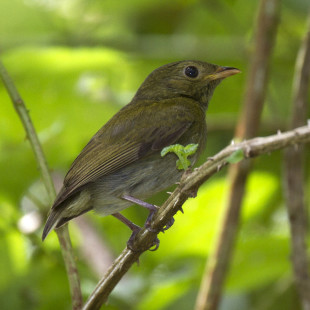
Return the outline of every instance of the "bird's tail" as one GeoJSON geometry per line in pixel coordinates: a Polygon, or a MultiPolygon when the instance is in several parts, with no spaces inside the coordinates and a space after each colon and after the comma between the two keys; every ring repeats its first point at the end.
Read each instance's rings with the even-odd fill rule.
{"type": "Polygon", "coordinates": [[[63,214],[63,210],[61,209],[52,209],[49,215],[42,233],[42,241],[44,241],[47,236],[53,229],[58,228],[62,226],[72,219],[81,215],[93,209],[90,206],[89,208],[82,210],[78,213],[71,216],[66,216],[66,214],[63,214]]]}
{"type": "Polygon", "coordinates": [[[63,225],[67,221],[63,222],[61,214],[63,210],[60,208],[58,209],[52,209],[49,215],[42,233],[42,241],[44,241],[44,240],[50,232],[50,231],[63,225]]]}
{"type": "Polygon", "coordinates": [[[62,204],[57,205],[53,205],[47,219],[42,235],[42,242],[52,229],[60,227],[72,219],[81,215],[86,212],[92,210],[90,195],[88,191],[83,191],[77,195],[72,197],[68,200],[67,200],[62,204]]]}
{"type": "Polygon", "coordinates": [[[58,228],[62,226],[72,219],[81,215],[91,210],[92,210],[92,206],[87,208],[79,211],[79,213],[69,215],[64,212],[66,211],[62,209],[64,208],[56,209],[52,209],[49,215],[42,233],[42,241],[44,241],[47,236],[53,229],[58,228]]]}

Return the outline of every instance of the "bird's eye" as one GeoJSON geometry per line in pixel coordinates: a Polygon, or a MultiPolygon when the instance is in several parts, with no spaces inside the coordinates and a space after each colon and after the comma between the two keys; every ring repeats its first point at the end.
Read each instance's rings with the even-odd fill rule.
{"type": "Polygon", "coordinates": [[[198,68],[194,66],[190,66],[186,67],[184,71],[185,75],[191,78],[196,78],[198,76],[199,72],[198,68]]]}

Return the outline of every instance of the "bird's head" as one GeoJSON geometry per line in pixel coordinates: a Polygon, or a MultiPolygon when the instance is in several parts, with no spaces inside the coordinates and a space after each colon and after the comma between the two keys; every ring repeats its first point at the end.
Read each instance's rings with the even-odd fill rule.
{"type": "Polygon", "coordinates": [[[225,78],[240,72],[238,69],[231,67],[224,67],[200,61],[179,61],[162,66],[152,72],[145,80],[138,90],[135,97],[141,99],[148,99],[157,100],[181,97],[185,97],[193,99],[197,101],[206,108],[216,86],[225,78]]]}

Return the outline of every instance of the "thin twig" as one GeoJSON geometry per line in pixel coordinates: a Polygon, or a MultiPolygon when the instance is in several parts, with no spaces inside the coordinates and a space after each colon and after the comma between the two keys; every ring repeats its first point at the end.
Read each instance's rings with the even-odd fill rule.
{"type": "MultiPolygon", "coordinates": [[[[236,165],[230,167],[229,173],[230,183],[228,202],[225,209],[214,251],[209,257],[207,261],[205,270],[196,302],[196,310],[213,310],[217,309],[220,299],[223,285],[230,261],[237,232],[240,214],[241,206],[244,195],[246,181],[251,168],[251,163],[248,161],[243,161],[236,165]]],[[[258,16],[255,28],[256,33],[254,51],[246,87],[245,98],[241,117],[236,130],[236,137],[240,139],[246,139],[251,138],[257,135],[261,117],[266,90],[271,53],[275,42],[276,32],[279,19],[280,5],[280,0],[261,0],[259,5],[258,16]]]]}
{"type": "MultiPolygon", "coordinates": [[[[304,156],[303,147],[291,147],[286,150],[285,155],[284,167],[285,177],[285,186],[284,190],[286,194],[291,234],[292,260],[296,285],[304,310],[310,310],[310,280],[308,266],[307,248],[306,244],[307,224],[307,216],[304,191],[304,156]]],[[[307,103],[310,74],[310,12],[308,18],[307,32],[302,43],[296,60],[295,73],[293,87],[293,101],[292,118],[290,126],[292,128],[296,127],[305,122],[307,111],[307,103]]]]}
{"type": "MultiPolygon", "coordinates": [[[[46,190],[49,198],[49,202],[52,203],[56,197],[55,189],[41,145],[28,112],[26,106],[2,62],[0,60],[0,75],[4,85],[10,97],[14,107],[22,123],[36,159],[37,164],[46,190]]],[[[81,309],[82,305],[82,294],[81,294],[79,277],[74,258],[70,239],[67,224],[61,228],[57,230],[57,234],[61,247],[62,254],[64,259],[69,281],[72,300],[73,309],[81,309]]]]}
{"type": "MultiPolygon", "coordinates": [[[[109,295],[116,285],[129,269],[138,259],[140,255],[152,245],[157,235],[155,231],[160,231],[181,208],[184,202],[190,197],[195,196],[199,186],[228,164],[227,159],[231,154],[238,150],[242,149],[245,158],[255,157],[264,154],[268,154],[276,150],[282,149],[288,146],[302,144],[310,142],[310,125],[298,128],[291,131],[262,138],[257,138],[233,145],[227,147],[192,172],[186,171],[183,176],[179,185],[155,215],[151,223],[151,229],[147,229],[143,228],[138,234],[133,244],[130,249],[126,248],[115,261],[104,276],[97,285],[85,304],[83,310],[95,310],[100,308],[102,304],[106,302],[109,295]]],[[[250,160],[242,160],[247,163],[250,160]]]]}

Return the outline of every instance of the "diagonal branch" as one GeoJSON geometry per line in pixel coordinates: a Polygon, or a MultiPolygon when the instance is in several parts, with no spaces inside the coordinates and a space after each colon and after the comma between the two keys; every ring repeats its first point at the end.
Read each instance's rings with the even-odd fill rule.
{"type": "MultiPolygon", "coordinates": [[[[56,195],[54,186],[43,151],[39,140],[25,104],[20,95],[13,82],[1,61],[0,62],[0,75],[4,85],[10,97],[14,107],[22,123],[29,141],[33,150],[42,179],[51,204],[54,200],[56,195]]],[[[80,283],[77,269],[74,258],[67,225],[57,230],[57,234],[60,244],[69,280],[70,288],[72,299],[73,309],[81,309],[82,305],[82,296],[80,288],[80,283]]]]}
{"type": "MultiPolygon", "coordinates": [[[[304,191],[304,157],[303,146],[291,147],[286,150],[284,160],[285,186],[284,190],[286,194],[291,234],[292,260],[296,285],[304,310],[310,310],[310,280],[308,268],[308,263],[306,239],[307,231],[307,216],[304,191]]],[[[290,126],[292,128],[296,127],[305,122],[307,111],[307,99],[309,87],[310,73],[310,13],[309,11],[307,30],[306,34],[299,51],[296,62],[293,90],[293,105],[292,118],[290,126]]]]}
{"type": "MultiPolygon", "coordinates": [[[[235,152],[241,149],[245,158],[248,158],[270,153],[276,150],[282,149],[286,147],[310,142],[310,122],[309,125],[297,128],[290,131],[262,138],[257,138],[233,145],[227,147],[192,172],[186,171],[183,176],[179,185],[155,215],[151,223],[151,230],[143,228],[136,237],[131,249],[126,248],[115,261],[106,274],[99,282],[85,304],[83,310],[95,310],[100,308],[102,304],[106,302],[109,295],[117,284],[129,269],[138,259],[140,255],[151,247],[157,234],[155,231],[161,231],[165,225],[167,225],[170,219],[181,209],[184,202],[190,197],[195,196],[199,187],[207,180],[228,164],[227,158],[235,152]]],[[[244,160],[241,162],[247,162],[250,160],[244,160]]]]}

